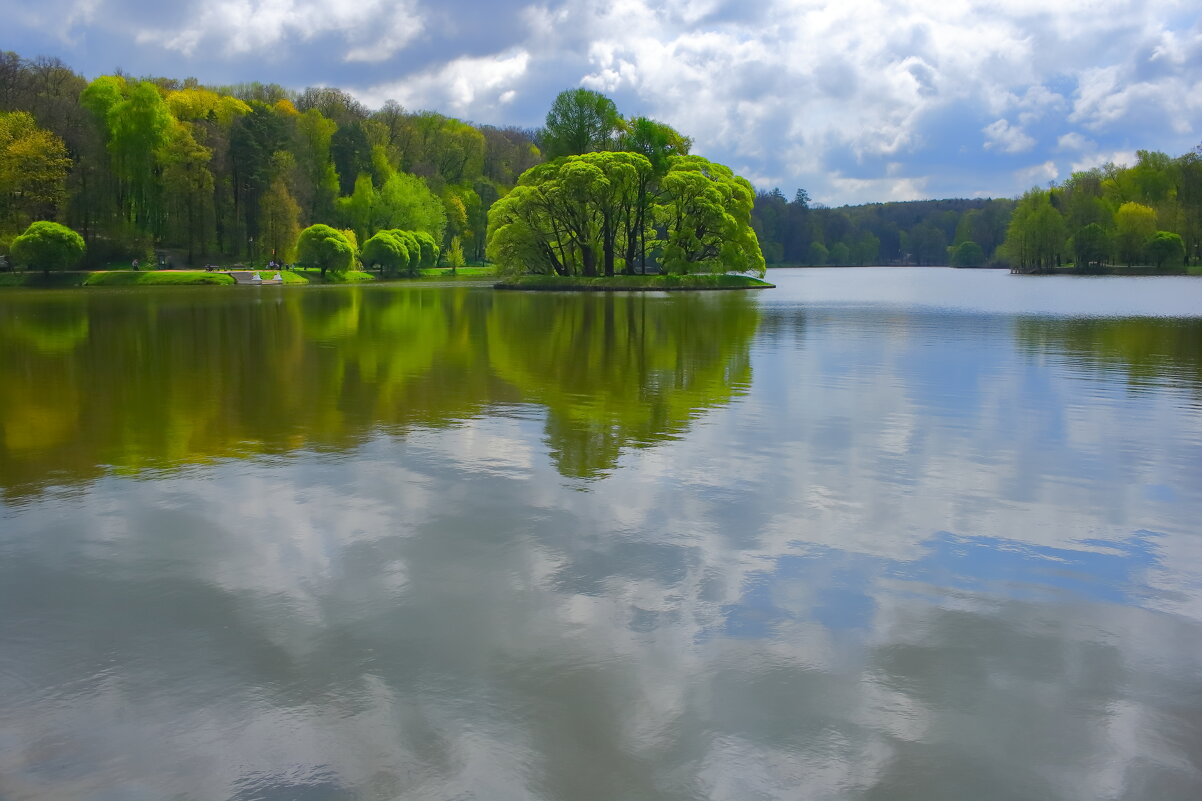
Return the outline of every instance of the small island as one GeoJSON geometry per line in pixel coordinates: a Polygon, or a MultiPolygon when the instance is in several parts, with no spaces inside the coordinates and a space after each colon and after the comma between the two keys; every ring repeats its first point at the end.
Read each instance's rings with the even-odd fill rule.
{"type": "Polygon", "coordinates": [[[706,274],[689,274],[619,275],[612,277],[600,277],[532,275],[510,277],[494,284],[494,288],[500,290],[545,291],[664,291],[697,290],[734,290],[775,288],[775,285],[752,276],[710,273],[706,274]]]}

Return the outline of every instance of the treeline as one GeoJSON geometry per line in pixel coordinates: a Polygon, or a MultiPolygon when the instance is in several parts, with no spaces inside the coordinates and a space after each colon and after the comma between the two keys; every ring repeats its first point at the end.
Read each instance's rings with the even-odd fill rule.
{"type": "Polygon", "coordinates": [[[766,260],[771,265],[835,266],[889,264],[948,265],[966,242],[975,243],[982,253],[962,266],[981,266],[994,259],[1004,239],[1015,201],[1004,199],[957,199],[880,203],[832,208],[811,205],[808,194],[800,188],[790,202],[778,189],[757,193],[752,219],[766,260]]]}
{"type": "Polygon", "coordinates": [[[1146,265],[1161,269],[1196,263],[1202,255],[1202,147],[1176,158],[1154,151],[1138,151],[1136,164],[1128,167],[1111,164],[1073,174],[1065,183],[1046,189],[1032,189],[1019,200],[1011,220],[1001,255],[1006,262],[1020,271],[1041,272],[1071,264],[1078,269],[1097,269],[1109,264],[1131,266],[1146,265]]]}
{"type": "Polygon", "coordinates": [[[756,194],[752,220],[769,265],[845,265],[894,264],[974,266],[1009,266],[1022,271],[1043,271],[1075,264],[1081,270],[1109,265],[1148,265],[1159,268],[1198,262],[1202,255],[1202,147],[1176,158],[1158,152],[1138,150],[1135,166],[1108,164],[1075,173],[1062,184],[1032,189],[1019,199],[962,199],[900,202],[831,208],[813,207],[803,189],[790,201],[777,189],[756,194]]]}
{"type": "Polygon", "coordinates": [[[55,59],[26,60],[10,52],[0,53],[0,254],[34,220],[59,220],[80,233],[87,244],[86,266],[151,260],[157,252],[182,266],[214,260],[291,261],[300,229],[321,222],[352,232],[360,244],[382,229],[425,232],[446,250],[457,244],[468,259],[483,259],[489,207],[515,184],[522,172],[543,160],[531,131],[474,125],[432,112],[408,112],[391,101],[373,112],[338,88],[310,88],[298,93],[276,85],[204,86],[193,80],[106,75],[89,82],[55,59]]]}

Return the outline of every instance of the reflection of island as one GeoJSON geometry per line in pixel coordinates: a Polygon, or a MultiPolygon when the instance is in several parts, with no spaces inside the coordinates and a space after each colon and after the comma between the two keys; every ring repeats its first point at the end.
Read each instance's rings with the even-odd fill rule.
{"type": "Polygon", "coordinates": [[[758,325],[758,306],[740,295],[659,297],[607,295],[504,296],[495,301],[489,323],[490,354],[495,373],[519,389],[522,399],[547,407],[547,434],[559,472],[567,476],[588,477],[615,467],[623,447],[642,446],[679,435],[700,411],[726,403],[746,389],[751,380],[749,345],[758,325]]]}
{"type": "Polygon", "coordinates": [[[0,397],[4,410],[0,457],[0,485],[6,492],[30,491],[49,482],[90,480],[112,470],[132,472],[305,448],[338,450],[353,447],[379,430],[400,433],[413,426],[442,426],[479,415],[491,404],[527,401],[548,407],[548,431],[561,473],[583,477],[614,466],[621,448],[677,435],[699,411],[727,401],[750,381],[748,351],[759,313],[747,297],[500,297],[479,290],[380,287],[285,293],[265,301],[261,296],[202,296],[193,292],[48,296],[16,299],[0,322],[0,397]]]}

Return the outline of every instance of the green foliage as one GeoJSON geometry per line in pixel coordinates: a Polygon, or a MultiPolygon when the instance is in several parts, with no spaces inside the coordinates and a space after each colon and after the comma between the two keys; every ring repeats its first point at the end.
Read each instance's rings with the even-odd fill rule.
{"type": "Polygon", "coordinates": [[[754,196],[750,184],[725,167],[694,156],[671,156],[666,173],[657,179],[649,158],[632,152],[593,152],[558,159],[525,172],[512,193],[494,203],[489,215],[488,254],[503,274],[537,273],[592,276],[643,271],[650,251],[659,251],[661,267],[669,272],[726,271],[762,273],[765,263],[749,219],[754,196]]]}
{"type": "Polygon", "coordinates": [[[379,231],[364,243],[361,253],[361,259],[366,267],[377,267],[383,274],[396,275],[410,269],[411,262],[408,244],[397,235],[401,232],[391,231],[379,231]]]}
{"type": "Polygon", "coordinates": [[[909,244],[913,261],[920,265],[933,265],[946,263],[947,253],[947,237],[943,228],[928,220],[912,228],[909,235],[909,244]]]}
{"type": "Polygon", "coordinates": [[[22,265],[48,273],[52,270],[67,270],[77,265],[83,257],[85,250],[84,241],[80,235],[64,225],[47,221],[39,221],[31,224],[22,235],[15,238],[11,245],[10,256],[15,264],[22,265]]]}
{"type": "Polygon", "coordinates": [[[665,229],[661,262],[666,271],[687,273],[696,270],[724,272],[749,272],[762,275],[766,266],[750,219],[755,194],[749,182],[737,176],[727,167],[696,156],[674,156],[660,186],[663,197],[654,217],[665,229]]]}
{"type": "Polygon", "coordinates": [[[264,257],[280,263],[287,263],[292,261],[295,255],[295,246],[300,230],[300,208],[289,191],[283,178],[277,178],[260,198],[259,222],[260,242],[259,252],[264,257]]]}
{"type": "Polygon", "coordinates": [[[370,175],[362,174],[355,182],[354,192],[348,197],[339,198],[336,202],[338,221],[356,232],[358,238],[364,240],[380,230],[401,229],[425,232],[440,239],[446,226],[446,215],[442,203],[421,178],[403,173],[395,173],[388,178],[378,192],[370,175]]]}
{"type": "Polygon", "coordinates": [[[952,266],[964,268],[981,267],[985,262],[985,256],[983,250],[975,241],[967,240],[954,247],[951,259],[952,266]]]}
{"type": "Polygon", "coordinates": [[[342,273],[350,270],[355,258],[355,247],[342,232],[323,224],[315,224],[305,229],[300,233],[296,247],[298,260],[302,265],[319,269],[323,279],[327,272],[342,273]]]}
{"type": "Polygon", "coordinates": [[[626,128],[619,137],[618,146],[621,150],[640,154],[647,158],[656,174],[663,175],[667,171],[671,157],[678,155],[688,155],[692,141],[665,124],[643,117],[637,117],[628,122],[626,128]]]}
{"type": "Polygon", "coordinates": [[[208,252],[213,243],[211,235],[215,225],[213,204],[214,178],[208,166],[212,157],[211,150],[200,145],[195,139],[191,123],[175,123],[161,159],[163,167],[162,180],[170,213],[167,218],[170,231],[176,241],[186,243],[188,264],[194,264],[197,255],[208,252]]]}
{"type": "Polygon", "coordinates": [[[346,126],[338,128],[330,139],[330,151],[339,180],[342,194],[349,196],[362,176],[372,174],[372,150],[360,121],[355,121],[346,126]]]}
{"type": "Polygon", "coordinates": [[[159,186],[156,182],[159,151],[167,142],[173,123],[170,112],[158,89],[151,83],[143,81],[128,89],[126,96],[114,103],[107,111],[108,145],[117,177],[121,180],[129,219],[140,225],[153,225],[159,186]]]}
{"type": "Polygon", "coordinates": [[[435,267],[438,260],[440,249],[433,237],[428,232],[422,231],[414,231],[411,236],[416,240],[419,247],[419,262],[418,266],[422,269],[427,269],[435,267]]]}
{"type": "Polygon", "coordinates": [[[1111,239],[1109,233],[1099,223],[1093,222],[1081,228],[1074,236],[1072,240],[1072,248],[1076,266],[1080,269],[1087,269],[1094,266],[1100,267],[1108,260],[1111,250],[1111,239]]]}
{"type": "Polygon", "coordinates": [[[843,242],[837,242],[829,251],[829,260],[832,265],[841,266],[845,266],[851,264],[851,253],[849,247],[843,242]]]}
{"type": "Polygon", "coordinates": [[[510,276],[495,285],[499,289],[513,289],[543,291],[636,291],[711,290],[773,288],[772,284],[750,276],[713,273],[689,274],[669,273],[656,275],[626,275],[609,278],[601,277],[538,275],[510,276]]]}
{"type": "Polygon", "coordinates": [[[479,127],[433,112],[407,113],[393,102],[372,114],[345,92],[332,88],[309,89],[297,94],[278,86],[253,83],[221,88],[159,78],[140,82],[117,74],[86,81],[66,69],[12,57],[3,61],[0,79],[0,141],[0,237],[10,238],[35,219],[60,219],[80,231],[88,242],[88,258],[97,265],[161,249],[186,253],[185,261],[266,260],[274,249],[278,258],[297,227],[320,223],[352,228],[363,242],[382,229],[426,230],[439,245],[457,235],[468,259],[483,257],[488,207],[511,187],[518,174],[542,160],[529,131],[479,127]],[[14,107],[20,120],[40,120],[47,130],[10,135],[14,107]],[[341,189],[356,207],[350,216],[345,202],[335,207],[341,189]],[[355,189],[361,175],[368,176],[370,192],[355,189]],[[456,225],[448,231],[448,212],[456,225]]]}
{"type": "Polygon", "coordinates": [[[253,102],[249,114],[239,117],[232,125],[229,136],[230,176],[232,183],[234,205],[241,213],[235,224],[233,245],[236,252],[241,252],[245,243],[249,252],[254,249],[249,240],[261,236],[260,227],[261,197],[278,175],[276,153],[286,149],[289,138],[288,123],[264,103],[253,102]]]}
{"type": "Polygon", "coordinates": [[[1156,213],[1153,208],[1129,200],[1121,205],[1115,215],[1116,236],[1115,241],[1120,257],[1129,267],[1141,260],[1144,254],[1144,246],[1156,231],[1156,213]]]}
{"type": "Polygon", "coordinates": [[[1047,190],[1032,189],[1020,200],[1011,218],[1006,239],[1002,246],[1004,257],[1013,265],[1026,271],[1045,271],[1055,267],[1066,244],[1064,217],[1051,205],[1051,195],[1047,190]]]}
{"type": "Polygon", "coordinates": [[[379,193],[380,212],[377,218],[382,228],[396,228],[426,232],[436,240],[441,241],[446,225],[446,215],[441,201],[430,189],[424,180],[417,176],[404,173],[397,173],[386,180],[379,193]]]}
{"type": "Polygon", "coordinates": [[[73,163],[61,138],[52,132],[38,127],[31,113],[19,111],[8,113],[0,112],[0,229],[19,230],[33,220],[53,218],[67,199],[67,177],[73,163]]]}
{"type": "Polygon", "coordinates": [[[459,237],[455,237],[452,241],[446,255],[446,260],[449,267],[455,271],[465,266],[465,260],[462,247],[461,242],[459,237]]]}
{"type": "Polygon", "coordinates": [[[610,149],[615,145],[624,126],[614,102],[598,92],[582,88],[562,91],[554,100],[539,136],[543,152],[548,159],[610,149]]]}
{"type": "Polygon", "coordinates": [[[1145,252],[1148,258],[1157,269],[1168,267],[1179,267],[1184,263],[1185,251],[1183,240],[1178,234],[1165,231],[1158,231],[1145,242],[1145,252]]]}
{"type": "Polygon", "coordinates": [[[823,243],[816,241],[812,241],[809,247],[807,255],[807,264],[811,266],[823,266],[829,264],[829,251],[823,243]]]}

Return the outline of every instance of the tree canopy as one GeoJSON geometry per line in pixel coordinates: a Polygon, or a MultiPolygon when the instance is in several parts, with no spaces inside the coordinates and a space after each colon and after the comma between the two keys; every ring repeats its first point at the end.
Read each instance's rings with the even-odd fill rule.
{"type": "Polygon", "coordinates": [[[764,261],[751,220],[755,194],[751,184],[723,165],[689,154],[690,141],[670,127],[644,117],[623,122],[612,102],[601,94],[579,88],[558,95],[541,136],[548,153],[563,155],[525,171],[512,191],[494,203],[488,215],[488,255],[502,271],[591,276],[646,272],[649,265],[671,272],[730,271],[763,273],[764,261]]]}
{"type": "Polygon", "coordinates": [[[583,88],[562,91],[555,99],[547,115],[544,128],[540,132],[539,137],[543,152],[549,158],[582,154],[594,151],[613,149],[625,126],[613,101],[599,92],[583,88]]]}
{"type": "Polygon", "coordinates": [[[355,256],[355,247],[342,232],[324,224],[315,224],[301,231],[297,243],[297,259],[303,266],[319,268],[322,276],[328,271],[339,273],[351,269],[355,256]]]}
{"type": "Polygon", "coordinates": [[[400,229],[429,232],[440,249],[458,235],[469,258],[483,258],[488,206],[510,190],[520,173],[542,160],[531,130],[486,128],[432,112],[410,112],[391,102],[373,112],[342,90],[323,87],[294,92],[278,86],[255,83],[221,87],[164,78],[140,80],[121,75],[102,75],[88,82],[59,64],[54,82],[46,80],[47,65],[4,52],[0,89],[0,250],[35,219],[54,219],[78,229],[88,245],[86,257],[93,266],[166,252],[172,261],[192,264],[218,260],[287,260],[300,228],[319,223],[353,230],[361,242],[382,230],[400,229]]]}
{"type": "Polygon", "coordinates": [[[34,269],[40,269],[47,273],[52,270],[65,270],[77,265],[84,255],[85,249],[84,241],[78,233],[58,223],[46,221],[39,221],[31,224],[24,233],[13,240],[10,252],[15,262],[34,269]]]}

